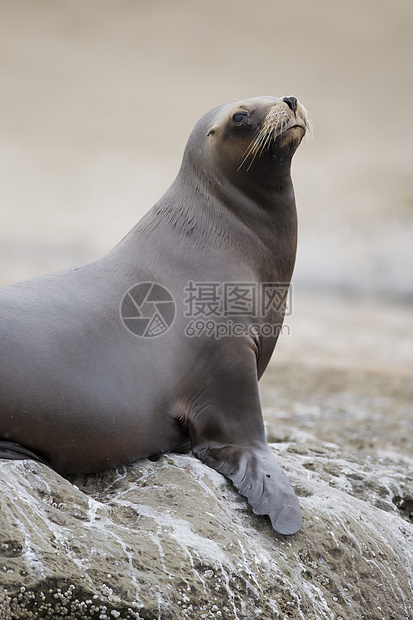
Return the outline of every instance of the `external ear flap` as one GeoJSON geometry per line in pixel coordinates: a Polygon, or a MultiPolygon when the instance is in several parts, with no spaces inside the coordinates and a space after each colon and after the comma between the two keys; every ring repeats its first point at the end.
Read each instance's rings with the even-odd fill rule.
{"type": "Polygon", "coordinates": [[[213,126],[209,129],[209,130],[207,134],[207,137],[211,136],[209,135],[214,135],[216,131],[215,125],[213,126]]]}
{"type": "Polygon", "coordinates": [[[299,531],[302,525],[301,511],[298,500],[287,477],[275,460],[270,450],[266,444],[252,445],[250,447],[224,446],[212,442],[198,447],[193,447],[193,452],[198,458],[230,479],[241,495],[245,496],[252,507],[254,513],[258,515],[268,515],[275,531],[281,534],[290,535],[299,531]]]}

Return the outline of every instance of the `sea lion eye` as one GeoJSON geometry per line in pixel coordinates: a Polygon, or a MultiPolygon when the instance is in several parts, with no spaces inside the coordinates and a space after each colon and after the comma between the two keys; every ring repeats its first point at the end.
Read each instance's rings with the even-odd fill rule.
{"type": "Polygon", "coordinates": [[[232,119],[233,124],[237,125],[241,125],[247,118],[248,116],[248,112],[244,111],[240,111],[233,114],[232,119]]]}

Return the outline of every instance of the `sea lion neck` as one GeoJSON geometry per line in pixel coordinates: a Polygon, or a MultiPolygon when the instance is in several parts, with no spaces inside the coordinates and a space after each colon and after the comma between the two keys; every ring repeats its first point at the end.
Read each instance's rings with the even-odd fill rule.
{"type": "Polygon", "coordinates": [[[224,202],[230,210],[234,205],[247,200],[261,208],[271,210],[273,204],[283,196],[287,197],[291,196],[292,189],[291,170],[291,156],[281,156],[275,163],[273,158],[261,159],[253,163],[249,169],[230,165],[220,153],[210,153],[204,144],[196,149],[188,142],[179,173],[177,179],[185,186],[191,187],[195,191],[202,188],[203,192],[213,195],[218,193],[220,201],[224,202]]]}
{"type": "MultiPolygon", "coordinates": [[[[291,184],[272,198],[263,191],[266,208],[262,208],[253,198],[227,182],[215,184],[213,190],[209,183],[203,182],[193,175],[184,175],[180,173],[167,191],[125,240],[128,246],[135,246],[137,235],[146,243],[158,245],[158,239],[167,236],[175,239],[173,247],[186,247],[186,255],[196,257],[207,250],[209,256],[219,256],[228,252],[239,264],[246,263],[259,280],[270,281],[274,276],[274,257],[280,255],[279,268],[277,267],[277,278],[285,282],[290,279],[294,266],[297,234],[297,220],[293,188],[291,184]]],[[[121,251],[123,243],[117,247],[121,251]]]]}

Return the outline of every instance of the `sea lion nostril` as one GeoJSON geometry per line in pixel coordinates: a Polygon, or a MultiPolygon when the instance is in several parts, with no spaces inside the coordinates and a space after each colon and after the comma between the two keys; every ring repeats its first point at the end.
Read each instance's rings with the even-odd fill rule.
{"type": "Polygon", "coordinates": [[[288,96],[290,97],[283,97],[283,101],[289,106],[291,110],[295,113],[297,109],[297,98],[293,96],[288,96]]]}

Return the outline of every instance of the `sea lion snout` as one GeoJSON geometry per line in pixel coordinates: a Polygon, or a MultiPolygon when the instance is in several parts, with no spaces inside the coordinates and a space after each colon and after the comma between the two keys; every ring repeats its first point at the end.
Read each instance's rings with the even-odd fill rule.
{"type": "Polygon", "coordinates": [[[286,96],[288,97],[283,97],[282,99],[289,107],[295,114],[297,110],[298,101],[296,97],[294,96],[286,96]]]}

